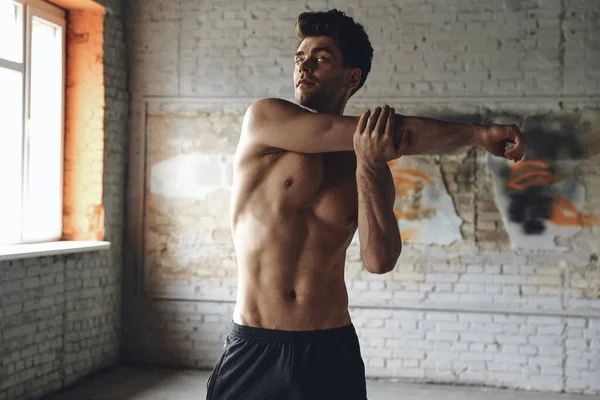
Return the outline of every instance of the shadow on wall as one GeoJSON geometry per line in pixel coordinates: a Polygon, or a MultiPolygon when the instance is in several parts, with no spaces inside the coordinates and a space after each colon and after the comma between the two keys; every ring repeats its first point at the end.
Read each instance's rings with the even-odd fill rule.
{"type": "Polygon", "coordinates": [[[600,153],[600,118],[597,112],[584,112],[575,114],[552,114],[528,116],[505,115],[491,116],[489,123],[513,123],[519,126],[529,145],[525,160],[518,163],[514,163],[490,157],[488,164],[492,173],[496,195],[496,202],[500,211],[504,216],[508,232],[514,247],[552,249],[555,237],[572,237],[584,227],[600,224],[600,218],[583,211],[585,204],[585,188],[577,178],[579,164],[600,153]],[[532,241],[528,236],[536,238],[536,242],[532,241]]]}

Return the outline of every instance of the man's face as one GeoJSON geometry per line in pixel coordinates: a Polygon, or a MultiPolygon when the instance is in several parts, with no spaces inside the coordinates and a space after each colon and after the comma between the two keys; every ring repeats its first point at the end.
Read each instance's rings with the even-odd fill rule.
{"type": "Polygon", "coordinates": [[[346,71],[343,67],[342,53],[335,41],[328,37],[306,37],[300,45],[295,55],[294,82],[296,100],[300,105],[320,111],[331,107],[333,102],[337,102],[344,93],[346,77],[346,71]]]}

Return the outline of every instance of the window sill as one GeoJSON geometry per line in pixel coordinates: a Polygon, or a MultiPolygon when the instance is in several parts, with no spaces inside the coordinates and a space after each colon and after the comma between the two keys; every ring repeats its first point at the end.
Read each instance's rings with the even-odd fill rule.
{"type": "Polygon", "coordinates": [[[26,244],[4,245],[0,245],[0,261],[20,259],[37,257],[55,255],[76,253],[100,250],[105,250],[110,248],[110,242],[104,241],[56,241],[52,242],[26,244]]]}

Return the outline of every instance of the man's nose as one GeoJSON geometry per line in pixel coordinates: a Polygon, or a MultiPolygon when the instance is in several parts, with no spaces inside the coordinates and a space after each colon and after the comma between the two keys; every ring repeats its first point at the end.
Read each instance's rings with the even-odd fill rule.
{"type": "Polygon", "coordinates": [[[299,72],[311,72],[313,68],[308,59],[304,60],[305,61],[300,62],[298,66],[299,72]]]}

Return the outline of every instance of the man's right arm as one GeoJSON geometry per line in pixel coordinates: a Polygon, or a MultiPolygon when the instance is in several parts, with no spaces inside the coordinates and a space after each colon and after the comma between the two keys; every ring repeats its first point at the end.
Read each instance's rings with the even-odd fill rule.
{"type": "Polygon", "coordinates": [[[302,153],[319,153],[343,151],[353,151],[353,138],[359,117],[344,116],[312,112],[285,100],[272,98],[268,98],[255,101],[248,109],[243,120],[242,137],[250,144],[259,146],[265,149],[276,149],[302,153]]]}

